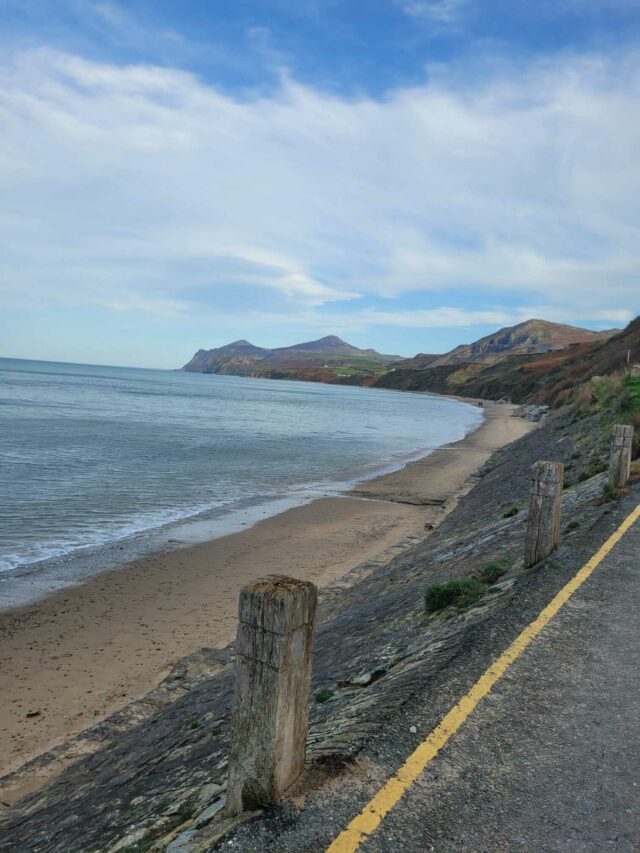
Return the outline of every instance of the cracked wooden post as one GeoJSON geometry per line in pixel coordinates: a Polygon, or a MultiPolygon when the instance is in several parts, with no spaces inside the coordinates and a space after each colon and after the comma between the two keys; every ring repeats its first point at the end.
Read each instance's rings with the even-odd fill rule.
{"type": "Polygon", "coordinates": [[[252,582],[241,590],[239,605],[239,620],[236,644],[236,674],[234,708],[232,718],[226,815],[235,815],[277,802],[304,769],[313,637],[317,590],[313,583],[275,575],[252,582]]]}
{"type": "Polygon", "coordinates": [[[628,425],[618,425],[613,426],[611,438],[609,473],[609,483],[612,488],[619,489],[626,487],[629,481],[633,436],[633,427],[628,425]]]}
{"type": "Polygon", "coordinates": [[[551,554],[558,544],[559,538],[561,502],[563,483],[563,463],[548,461],[537,461],[532,468],[532,478],[530,490],[529,509],[526,535],[524,564],[526,569],[534,565],[551,554]]]}

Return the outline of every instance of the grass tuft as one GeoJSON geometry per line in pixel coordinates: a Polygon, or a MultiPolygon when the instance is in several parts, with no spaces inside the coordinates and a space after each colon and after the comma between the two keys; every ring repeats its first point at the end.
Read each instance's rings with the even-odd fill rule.
{"type": "Polygon", "coordinates": [[[516,506],[512,506],[506,510],[501,517],[505,518],[509,518],[514,516],[519,513],[519,508],[516,506]]]}
{"type": "Polygon", "coordinates": [[[482,571],[480,575],[480,580],[485,583],[492,585],[502,576],[506,573],[509,563],[507,560],[500,560],[488,564],[482,571]]]}
{"type": "Polygon", "coordinates": [[[470,606],[482,597],[486,590],[486,584],[475,578],[464,578],[449,581],[445,583],[432,585],[425,591],[424,598],[425,612],[434,613],[453,605],[462,610],[470,606]]]}
{"type": "Polygon", "coordinates": [[[316,702],[321,704],[326,702],[330,700],[335,694],[330,688],[324,688],[316,693],[315,698],[316,702]]]}

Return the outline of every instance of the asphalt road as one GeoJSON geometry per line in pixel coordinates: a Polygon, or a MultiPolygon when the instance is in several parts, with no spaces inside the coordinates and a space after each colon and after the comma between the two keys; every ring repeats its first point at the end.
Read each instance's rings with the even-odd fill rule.
{"type": "Polygon", "coordinates": [[[638,521],[593,574],[516,662],[377,829],[360,847],[361,851],[421,850],[640,851],[640,525],[638,521]]]}
{"type": "MultiPolygon", "coordinates": [[[[586,581],[501,678],[376,829],[357,848],[364,853],[399,851],[640,851],[640,524],[638,520],[586,581]]],[[[506,645],[504,639],[512,630],[507,628],[480,638],[444,680],[410,702],[365,750],[360,762],[332,785],[307,794],[302,810],[288,804],[245,828],[221,845],[230,850],[321,851],[343,830],[506,645]]],[[[639,500],[637,494],[626,500],[592,537],[595,546],[565,553],[562,582],[569,580],[603,540],[604,524],[610,534],[639,500]]],[[[550,601],[549,580],[534,581],[512,627],[522,629],[550,601]]]]}

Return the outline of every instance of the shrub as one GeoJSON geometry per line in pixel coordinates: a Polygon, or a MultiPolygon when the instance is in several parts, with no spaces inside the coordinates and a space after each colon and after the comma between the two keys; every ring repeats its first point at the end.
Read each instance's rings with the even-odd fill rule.
{"type": "Polygon", "coordinates": [[[617,500],[619,495],[617,491],[610,483],[606,483],[603,488],[602,495],[602,502],[608,502],[617,500]]]}
{"type": "Polygon", "coordinates": [[[572,532],[572,531],[577,529],[581,526],[581,522],[578,520],[571,520],[567,525],[565,529],[565,532],[572,532]]]}
{"type": "Polygon", "coordinates": [[[592,462],[589,468],[581,472],[577,479],[578,482],[583,482],[607,470],[607,466],[601,462],[592,462]]]}
{"type": "Polygon", "coordinates": [[[442,584],[434,584],[427,589],[424,596],[425,612],[432,613],[439,611],[449,606],[454,605],[461,610],[469,606],[481,598],[486,590],[486,586],[477,579],[473,578],[465,578],[452,580],[442,584]]]}
{"type": "Polygon", "coordinates": [[[178,826],[190,820],[195,815],[196,811],[194,804],[190,801],[186,801],[181,804],[176,814],[177,816],[178,826]]]}
{"type": "Polygon", "coordinates": [[[514,516],[519,512],[519,508],[515,506],[512,506],[506,510],[503,514],[502,518],[509,518],[514,516]]]}
{"type": "Polygon", "coordinates": [[[334,692],[328,688],[324,688],[316,693],[315,698],[317,703],[323,703],[329,701],[334,696],[334,692]]]}
{"type": "Polygon", "coordinates": [[[500,560],[487,565],[482,571],[480,575],[480,580],[488,584],[494,584],[499,578],[505,574],[508,567],[508,560],[500,560]]]}

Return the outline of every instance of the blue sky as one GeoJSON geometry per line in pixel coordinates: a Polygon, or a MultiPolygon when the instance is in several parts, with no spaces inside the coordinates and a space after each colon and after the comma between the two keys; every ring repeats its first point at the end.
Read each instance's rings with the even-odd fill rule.
{"type": "Polygon", "coordinates": [[[196,350],[245,336],[259,345],[278,346],[335,332],[360,346],[404,354],[442,351],[533,315],[599,329],[624,324],[640,310],[640,4],[635,0],[480,0],[321,0],[88,2],[84,0],[0,0],[0,355],[175,368],[196,350]]]}

